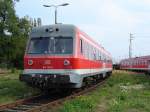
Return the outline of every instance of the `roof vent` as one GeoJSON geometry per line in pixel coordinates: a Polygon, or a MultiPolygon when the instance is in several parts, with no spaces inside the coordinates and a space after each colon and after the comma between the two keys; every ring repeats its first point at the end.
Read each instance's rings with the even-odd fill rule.
{"type": "Polygon", "coordinates": [[[56,28],[56,32],[60,31],[58,30],[60,29],[56,28]]]}
{"type": "Polygon", "coordinates": [[[49,29],[45,29],[45,32],[49,32],[49,29]]]}
{"type": "Polygon", "coordinates": [[[50,29],[46,28],[45,31],[45,32],[49,33],[47,32],[52,33],[54,31],[53,28],[48,28],[50,29]]]}

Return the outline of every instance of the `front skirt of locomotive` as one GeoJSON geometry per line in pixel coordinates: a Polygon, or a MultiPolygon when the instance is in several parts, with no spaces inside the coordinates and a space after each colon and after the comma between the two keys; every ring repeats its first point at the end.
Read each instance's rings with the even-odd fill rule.
{"type": "Polygon", "coordinates": [[[43,73],[45,74],[39,73],[31,73],[25,72],[22,74],[20,74],[20,81],[26,82],[28,84],[33,87],[43,89],[59,88],[80,88],[82,85],[82,79],[81,75],[73,73],[63,74],[59,74],[45,73],[47,74],[43,73]]]}

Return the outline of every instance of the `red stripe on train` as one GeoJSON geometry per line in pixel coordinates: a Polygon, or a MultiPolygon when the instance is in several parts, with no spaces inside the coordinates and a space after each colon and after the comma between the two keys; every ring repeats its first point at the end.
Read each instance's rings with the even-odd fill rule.
{"type": "Polygon", "coordinates": [[[110,63],[104,63],[101,61],[93,61],[84,59],[76,58],[53,58],[55,57],[51,58],[46,57],[44,58],[40,57],[36,58],[28,57],[30,58],[25,57],[24,60],[24,68],[27,69],[44,69],[42,68],[47,69],[90,69],[105,68],[112,68],[112,64],[110,63]],[[66,60],[66,59],[70,61],[70,64],[68,65],[64,65],[64,60],[66,60]],[[33,64],[29,65],[29,60],[32,60],[33,62],[33,64]]]}

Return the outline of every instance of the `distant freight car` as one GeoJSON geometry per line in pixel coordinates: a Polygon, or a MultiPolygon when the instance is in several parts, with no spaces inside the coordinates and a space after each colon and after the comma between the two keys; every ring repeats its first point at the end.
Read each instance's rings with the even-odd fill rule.
{"type": "Polygon", "coordinates": [[[43,89],[56,88],[81,88],[89,77],[95,79],[93,80],[99,79],[111,74],[112,70],[112,59],[110,53],[109,53],[102,47],[94,41],[86,34],[80,30],[76,27],[72,25],[56,24],[57,25],[52,25],[39,27],[35,28],[31,31],[30,37],[28,42],[24,58],[24,70],[22,74],[20,76],[20,80],[25,82],[31,86],[43,89]]]}
{"type": "Polygon", "coordinates": [[[143,57],[138,57],[127,59],[122,60],[120,63],[120,69],[127,70],[137,71],[147,73],[145,74],[150,74],[150,56],[141,56],[143,57]]]}

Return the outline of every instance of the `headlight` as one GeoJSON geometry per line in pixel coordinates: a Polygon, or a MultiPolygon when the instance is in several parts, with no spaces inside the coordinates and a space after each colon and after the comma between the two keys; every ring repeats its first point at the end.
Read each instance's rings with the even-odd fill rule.
{"type": "Polygon", "coordinates": [[[28,60],[28,65],[33,65],[33,60],[28,60]]]}
{"type": "Polygon", "coordinates": [[[64,64],[65,66],[70,65],[70,61],[66,59],[65,61],[64,59],[64,64]]]}

